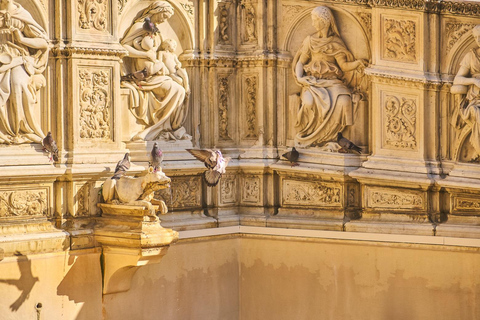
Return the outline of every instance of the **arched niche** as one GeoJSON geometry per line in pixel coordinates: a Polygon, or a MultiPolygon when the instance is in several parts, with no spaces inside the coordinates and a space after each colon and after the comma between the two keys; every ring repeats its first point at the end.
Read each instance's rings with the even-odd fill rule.
{"type": "MultiPolygon", "coordinates": [[[[160,30],[164,39],[174,39],[178,45],[175,53],[178,55],[192,51],[194,47],[194,30],[189,22],[189,18],[181,7],[180,4],[174,1],[165,1],[171,4],[174,9],[174,15],[165,22],[161,24],[160,30]]],[[[137,0],[135,1],[128,2],[120,17],[118,25],[118,33],[121,40],[124,36],[126,30],[131,26],[133,22],[147,6],[156,1],[143,1],[137,0]]]]}
{"type": "Polygon", "coordinates": [[[50,34],[48,26],[48,18],[46,10],[39,1],[25,0],[15,0],[15,2],[21,5],[24,9],[30,13],[33,18],[47,33],[50,37],[50,34]]]}

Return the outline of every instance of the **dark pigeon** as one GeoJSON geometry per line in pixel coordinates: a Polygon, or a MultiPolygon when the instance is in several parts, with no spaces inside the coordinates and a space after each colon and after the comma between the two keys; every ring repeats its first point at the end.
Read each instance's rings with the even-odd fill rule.
{"type": "Polygon", "coordinates": [[[343,150],[345,152],[355,152],[359,154],[362,152],[362,149],[354,144],[353,142],[344,137],[343,136],[341,132],[340,131],[337,135],[337,142],[343,150]]]}
{"type": "Polygon", "coordinates": [[[151,34],[154,34],[159,32],[159,30],[155,24],[151,22],[151,19],[147,17],[148,18],[145,18],[143,26],[143,30],[144,30],[151,34]]]}
{"type": "Polygon", "coordinates": [[[128,75],[121,76],[121,81],[132,81],[136,82],[136,83],[145,79],[148,75],[147,69],[145,68],[142,70],[127,74],[128,75]]]}
{"type": "Polygon", "coordinates": [[[231,158],[227,157],[224,158],[220,150],[215,150],[207,149],[203,150],[193,149],[185,149],[190,153],[196,158],[204,163],[207,169],[204,173],[204,178],[206,182],[207,186],[212,187],[217,185],[222,175],[226,172],[226,168],[231,158]]]}
{"type": "Polygon", "coordinates": [[[152,162],[151,160],[151,165],[153,168],[155,173],[159,169],[163,160],[163,154],[162,150],[158,147],[158,143],[156,142],[155,142],[151,152],[152,162]]]}
{"type": "Polygon", "coordinates": [[[130,167],[130,157],[129,153],[126,153],[123,159],[117,163],[114,174],[115,175],[111,178],[117,180],[121,178],[126,172],[130,167]]]}
{"type": "Polygon", "coordinates": [[[52,136],[51,132],[48,132],[42,143],[43,145],[44,150],[50,153],[50,161],[53,161],[57,162],[58,160],[58,149],[55,141],[52,136]]]}
{"type": "Polygon", "coordinates": [[[282,155],[285,158],[290,162],[292,167],[294,166],[298,166],[299,165],[297,162],[299,158],[299,153],[294,146],[293,148],[292,146],[292,150],[282,155]]]}

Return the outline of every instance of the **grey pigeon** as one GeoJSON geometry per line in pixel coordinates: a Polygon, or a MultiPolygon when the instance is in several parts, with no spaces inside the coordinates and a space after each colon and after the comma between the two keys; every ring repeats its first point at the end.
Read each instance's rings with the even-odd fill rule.
{"type": "Polygon", "coordinates": [[[145,68],[142,70],[127,74],[128,75],[121,76],[121,81],[133,81],[137,83],[138,82],[144,80],[147,76],[148,75],[147,68],[145,68]]]}
{"type": "Polygon", "coordinates": [[[292,167],[294,166],[298,166],[299,165],[297,162],[299,157],[299,153],[294,146],[293,148],[292,146],[292,150],[282,155],[285,158],[290,162],[292,167]]]}
{"type": "Polygon", "coordinates": [[[220,150],[215,150],[207,149],[203,150],[193,149],[185,149],[190,153],[196,158],[204,163],[207,169],[204,173],[204,178],[206,182],[207,186],[212,187],[217,185],[222,175],[226,172],[226,168],[231,158],[227,157],[224,158],[220,150]]]}
{"type": "Polygon", "coordinates": [[[111,178],[117,180],[121,178],[126,172],[130,167],[130,157],[129,153],[126,153],[123,159],[117,163],[114,174],[115,175],[111,178]]]}
{"type": "Polygon", "coordinates": [[[151,160],[151,165],[153,168],[155,173],[158,169],[160,167],[163,160],[163,154],[162,150],[158,147],[158,143],[156,142],[155,142],[151,152],[152,162],[151,160]]]}
{"type": "Polygon", "coordinates": [[[362,152],[362,149],[354,144],[353,142],[344,137],[343,136],[341,132],[338,132],[337,137],[337,142],[344,151],[345,152],[355,152],[359,154],[362,152]]]}
{"type": "Polygon", "coordinates": [[[152,20],[148,17],[144,19],[143,29],[151,34],[154,34],[159,32],[159,30],[155,24],[150,21],[152,20]]]}
{"type": "Polygon", "coordinates": [[[52,136],[51,132],[48,132],[42,143],[43,145],[44,150],[50,153],[51,154],[49,159],[50,161],[54,161],[57,162],[58,160],[58,149],[55,141],[52,136]]]}

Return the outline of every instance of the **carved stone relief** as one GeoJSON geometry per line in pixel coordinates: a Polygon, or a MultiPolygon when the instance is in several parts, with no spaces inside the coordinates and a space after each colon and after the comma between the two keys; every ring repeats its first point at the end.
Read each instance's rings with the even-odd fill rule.
{"type": "Polygon", "coordinates": [[[108,0],[78,0],[77,5],[78,15],[78,19],[79,27],[83,29],[94,29],[102,32],[107,30],[107,17],[108,19],[107,4],[108,0]]]}
{"type": "Polygon", "coordinates": [[[160,190],[155,193],[154,198],[162,200],[167,204],[168,208],[182,209],[185,208],[196,208],[201,207],[201,194],[202,176],[191,176],[189,177],[172,177],[171,188],[169,189],[160,190]]]}
{"type": "Polygon", "coordinates": [[[227,2],[221,2],[223,3],[219,3],[219,9],[218,7],[219,12],[218,17],[219,15],[218,30],[218,43],[222,45],[231,45],[232,43],[230,20],[229,9],[231,4],[227,2]]]}
{"type": "Polygon", "coordinates": [[[257,21],[256,23],[257,17],[256,10],[253,3],[246,2],[245,0],[242,0],[240,6],[241,4],[242,28],[242,33],[241,40],[242,44],[256,44],[258,41],[257,36],[257,21]]]}
{"type": "Polygon", "coordinates": [[[304,5],[294,5],[282,4],[282,19],[283,23],[282,26],[285,27],[303,10],[306,8],[304,5]]]}
{"type": "Polygon", "coordinates": [[[370,39],[372,36],[372,14],[367,12],[358,12],[357,15],[362,24],[366,31],[370,39]]]}
{"type": "Polygon", "coordinates": [[[257,130],[257,97],[258,87],[257,76],[246,76],[244,79],[244,92],[246,112],[246,131],[245,138],[250,138],[250,139],[258,137],[257,130]]]}
{"type": "Polygon", "coordinates": [[[229,80],[229,74],[218,75],[218,113],[219,135],[220,139],[225,140],[230,140],[232,139],[229,133],[229,124],[228,120],[229,106],[229,99],[231,92],[230,93],[228,78],[229,80]]]}
{"type": "Polygon", "coordinates": [[[256,204],[260,203],[261,198],[261,180],[259,176],[251,175],[246,175],[242,177],[243,184],[242,187],[242,202],[245,203],[251,203],[256,204]]]}
{"type": "Polygon", "coordinates": [[[181,2],[180,4],[187,14],[187,15],[189,18],[191,23],[193,24],[194,22],[194,6],[193,4],[181,2]]]}
{"type": "Polygon", "coordinates": [[[0,191],[0,218],[22,217],[37,216],[47,216],[48,210],[47,190],[18,190],[16,191],[0,191]]]}
{"type": "Polygon", "coordinates": [[[40,89],[46,85],[46,80],[43,74],[47,66],[49,50],[48,37],[46,31],[33,19],[32,15],[19,4],[15,2],[10,2],[11,8],[0,11],[0,85],[1,89],[0,102],[0,143],[11,144],[20,144],[33,142],[40,143],[45,136],[40,125],[40,89]]]}
{"type": "Polygon", "coordinates": [[[224,175],[220,181],[220,200],[221,204],[235,204],[237,201],[237,187],[236,176],[234,175],[224,175]]]}
{"type": "Polygon", "coordinates": [[[446,38],[446,54],[448,54],[457,41],[466,33],[474,28],[476,24],[470,24],[458,22],[447,22],[445,26],[446,38]]]}
{"type": "Polygon", "coordinates": [[[402,19],[384,18],[382,32],[383,32],[382,51],[382,58],[386,60],[392,60],[402,62],[416,63],[417,61],[417,24],[415,20],[402,19]]]}
{"type": "Polygon", "coordinates": [[[112,140],[112,133],[111,88],[111,69],[104,69],[80,68],[78,73],[79,83],[80,104],[79,121],[79,133],[81,139],[89,139],[112,140]]]}
{"type": "Polygon", "coordinates": [[[86,183],[82,185],[77,185],[76,188],[75,199],[74,197],[76,207],[75,210],[75,216],[77,217],[84,216],[88,216],[89,209],[90,191],[90,187],[88,183],[86,183]]]}
{"type": "Polygon", "coordinates": [[[118,0],[118,14],[121,14],[126,5],[128,1],[129,0],[118,0]]]}
{"type": "Polygon", "coordinates": [[[401,191],[397,189],[393,190],[373,187],[368,187],[367,185],[365,194],[366,202],[366,206],[369,208],[378,208],[385,209],[383,208],[396,209],[425,209],[425,196],[424,192],[418,191],[401,191]]]}
{"type": "Polygon", "coordinates": [[[315,182],[291,180],[284,179],[282,186],[282,201],[283,205],[292,205],[315,206],[332,206],[337,207],[341,206],[342,192],[342,188],[336,184],[323,182],[315,182]]]}
{"type": "Polygon", "coordinates": [[[417,145],[416,131],[417,119],[417,109],[416,100],[414,99],[402,97],[398,97],[391,95],[385,95],[385,104],[383,115],[383,147],[403,149],[416,149],[417,145]]]}

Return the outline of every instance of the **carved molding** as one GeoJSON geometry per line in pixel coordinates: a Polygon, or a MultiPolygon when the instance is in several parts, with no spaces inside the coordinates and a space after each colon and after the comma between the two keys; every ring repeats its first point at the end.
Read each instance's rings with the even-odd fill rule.
{"type": "Polygon", "coordinates": [[[448,54],[457,41],[466,33],[471,30],[476,26],[476,24],[470,23],[451,22],[447,22],[445,25],[446,39],[446,54],[448,54]]]}
{"type": "Polygon", "coordinates": [[[417,145],[416,133],[417,113],[417,107],[415,99],[411,99],[402,97],[398,97],[391,95],[386,95],[385,100],[383,116],[383,124],[384,130],[382,146],[398,149],[416,149],[417,145]]]}
{"type": "Polygon", "coordinates": [[[245,137],[250,139],[258,137],[257,130],[257,97],[258,83],[258,79],[256,75],[246,76],[244,79],[245,87],[244,91],[246,114],[246,132],[245,137]]]}
{"type": "Polygon", "coordinates": [[[102,32],[107,30],[107,19],[108,15],[107,8],[107,4],[108,0],[78,0],[77,5],[78,14],[78,19],[79,27],[83,29],[90,29],[92,28],[102,32]]]}
{"type": "Polygon", "coordinates": [[[332,183],[290,180],[284,179],[282,187],[282,205],[322,206],[337,207],[341,207],[342,203],[341,201],[342,197],[342,190],[341,186],[332,183]]]}
{"type": "Polygon", "coordinates": [[[70,57],[74,55],[88,55],[111,56],[115,56],[121,58],[127,55],[128,52],[124,49],[107,49],[88,47],[90,48],[82,47],[64,47],[66,48],[53,47],[51,51],[53,57],[70,57]]]}
{"type": "Polygon", "coordinates": [[[237,183],[236,176],[234,175],[224,175],[220,180],[220,200],[221,204],[236,204],[237,200],[237,183]]]}
{"type": "Polygon", "coordinates": [[[384,84],[395,85],[405,87],[421,89],[429,89],[440,90],[446,82],[444,82],[438,79],[432,80],[428,80],[424,78],[415,78],[403,76],[395,74],[388,74],[374,71],[366,69],[365,73],[373,80],[377,83],[384,84]]]}
{"type": "Polygon", "coordinates": [[[48,216],[48,200],[47,195],[48,191],[44,189],[40,189],[38,190],[28,190],[6,191],[0,191],[0,218],[22,217],[43,216],[48,216]]]}
{"type": "Polygon", "coordinates": [[[230,92],[228,80],[230,74],[218,75],[218,116],[219,136],[221,140],[230,140],[232,139],[229,133],[228,117],[229,109],[229,100],[230,92]]]}
{"type": "Polygon", "coordinates": [[[242,186],[242,203],[250,203],[259,204],[261,201],[261,179],[259,176],[251,175],[247,175],[242,178],[243,181],[242,186]]]}
{"type": "Polygon", "coordinates": [[[425,193],[421,191],[401,191],[398,189],[393,190],[391,189],[387,189],[371,187],[367,186],[365,194],[366,203],[366,207],[370,208],[389,209],[418,209],[425,210],[425,193]]]}
{"type": "Polygon", "coordinates": [[[170,189],[163,189],[155,192],[154,198],[162,200],[167,204],[168,208],[180,209],[187,208],[196,208],[201,207],[201,194],[202,176],[191,176],[189,177],[171,177],[172,180],[170,189]]]}
{"type": "Polygon", "coordinates": [[[112,128],[111,93],[111,69],[103,69],[103,70],[87,68],[81,68],[78,73],[79,83],[79,102],[80,106],[79,110],[79,134],[81,139],[89,139],[112,140],[112,128]]]}
{"type": "Polygon", "coordinates": [[[416,41],[417,43],[417,24],[414,20],[402,19],[384,18],[382,22],[383,22],[382,58],[386,60],[392,60],[401,62],[416,63],[418,55],[416,41]]]}

